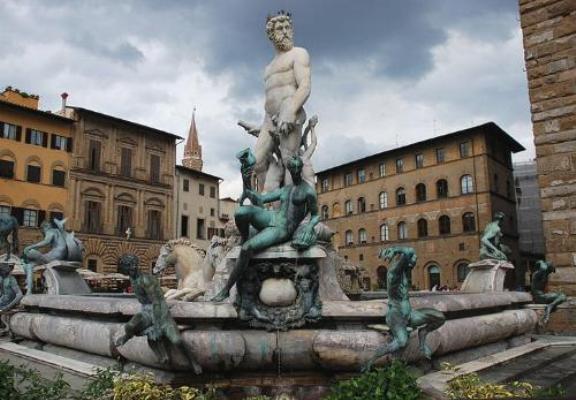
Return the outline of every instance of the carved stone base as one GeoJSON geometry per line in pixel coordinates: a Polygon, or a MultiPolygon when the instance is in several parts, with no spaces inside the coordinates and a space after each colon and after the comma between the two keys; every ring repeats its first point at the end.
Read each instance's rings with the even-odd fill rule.
{"type": "Polygon", "coordinates": [[[55,261],[41,266],[45,268],[43,275],[46,281],[47,294],[64,294],[68,295],[73,294],[90,294],[91,290],[88,285],[77,271],[77,269],[81,267],[81,263],[77,262],[55,261]]]}
{"type": "Polygon", "coordinates": [[[505,261],[486,259],[467,265],[470,270],[462,286],[461,291],[472,292],[488,292],[495,291],[500,292],[504,290],[504,282],[507,270],[514,269],[514,265],[509,262],[505,261]]]}
{"type": "Polygon", "coordinates": [[[326,257],[326,253],[319,247],[314,247],[304,252],[298,252],[288,246],[276,246],[255,256],[251,261],[244,275],[237,283],[238,293],[234,304],[241,320],[249,321],[251,326],[273,330],[285,330],[302,326],[307,322],[314,322],[320,319],[321,313],[321,303],[319,293],[319,266],[318,259],[326,257]]]}

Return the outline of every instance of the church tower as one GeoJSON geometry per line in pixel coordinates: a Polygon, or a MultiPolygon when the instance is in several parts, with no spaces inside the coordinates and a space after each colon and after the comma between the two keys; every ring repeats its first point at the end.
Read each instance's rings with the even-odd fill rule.
{"type": "Polygon", "coordinates": [[[196,109],[194,107],[191,123],[182,161],[183,166],[192,169],[199,171],[202,171],[203,166],[202,153],[202,148],[199,143],[198,134],[196,125],[195,120],[195,113],[196,109]]]}

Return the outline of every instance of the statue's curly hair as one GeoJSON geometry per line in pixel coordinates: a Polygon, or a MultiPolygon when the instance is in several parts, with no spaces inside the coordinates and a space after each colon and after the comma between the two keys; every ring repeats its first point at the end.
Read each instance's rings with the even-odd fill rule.
{"type": "Polygon", "coordinates": [[[124,254],[119,257],[119,258],[117,263],[118,267],[124,266],[129,267],[136,267],[136,269],[139,265],[139,259],[136,255],[132,254],[124,254]]]}
{"type": "Polygon", "coordinates": [[[273,36],[274,27],[277,22],[288,21],[292,27],[293,25],[292,19],[291,17],[291,13],[287,12],[281,9],[276,16],[268,15],[266,21],[266,33],[269,39],[272,40],[273,36]]]}

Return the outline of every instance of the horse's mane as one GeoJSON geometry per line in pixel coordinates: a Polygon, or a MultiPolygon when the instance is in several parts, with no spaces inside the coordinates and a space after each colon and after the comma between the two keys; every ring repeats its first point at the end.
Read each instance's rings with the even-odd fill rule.
{"type": "Polygon", "coordinates": [[[206,251],[198,246],[188,239],[183,237],[177,239],[173,239],[169,241],[165,244],[166,248],[170,251],[173,251],[174,247],[177,246],[186,246],[191,248],[195,250],[203,257],[205,256],[206,252],[206,251]]]}

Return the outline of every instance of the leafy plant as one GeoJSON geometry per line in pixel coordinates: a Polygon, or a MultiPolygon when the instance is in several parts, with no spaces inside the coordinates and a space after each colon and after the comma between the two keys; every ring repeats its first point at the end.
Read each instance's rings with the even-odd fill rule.
{"type": "Polygon", "coordinates": [[[78,400],[105,400],[112,399],[114,394],[114,384],[120,373],[119,371],[109,368],[104,369],[98,369],[95,378],[86,385],[80,394],[75,397],[78,400]]]}
{"type": "Polygon", "coordinates": [[[177,388],[173,388],[167,385],[157,385],[151,375],[130,375],[125,377],[119,377],[115,380],[113,390],[114,400],[139,400],[143,399],[150,400],[216,400],[215,392],[212,388],[205,392],[198,389],[185,386],[177,388]]]}
{"type": "Polygon", "coordinates": [[[331,393],[324,399],[329,400],[370,400],[376,399],[389,400],[416,400],[421,396],[421,391],[417,386],[415,377],[410,374],[407,367],[403,362],[397,361],[393,361],[392,363],[383,368],[374,370],[370,372],[366,372],[355,378],[339,382],[331,388],[331,393]]]}
{"type": "Polygon", "coordinates": [[[69,384],[63,380],[62,374],[57,374],[53,380],[44,379],[37,371],[22,366],[16,367],[6,362],[0,362],[0,399],[23,400],[59,400],[64,399],[70,394],[69,384]]]}

